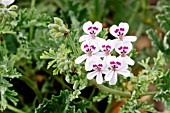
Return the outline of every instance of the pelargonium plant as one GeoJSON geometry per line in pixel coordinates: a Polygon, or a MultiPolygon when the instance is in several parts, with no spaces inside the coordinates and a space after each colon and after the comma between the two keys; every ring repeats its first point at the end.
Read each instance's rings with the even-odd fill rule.
{"type": "Polygon", "coordinates": [[[128,65],[134,65],[134,61],[127,55],[132,49],[132,44],[130,43],[136,41],[136,36],[126,36],[127,33],[129,29],[129,27],[128,23],[121,22],[119,25],[120,26],[112,25],[109,31],[117,39],[109,40],[111,39],[105,40],[101,38],[103,37],[97,37],[97,35],[102,29],[102,24],[98,21],[93,24],[89,21],[83,24],[83,31],[89,35],[85,35],[81,36],[79,42],[84,42],[81,44],[81,48],[86,54],[83,55],[77,58],[75,61],[76,64],[80,64],[82,62],[86,59],[85,66],[85,70],[87,71],[96,70],[87,74],[87,78],[91,80],[92,79],[96,76],[96,81],[99,85],[103,83],[103,75],[101,74],[104,74],[104,80],[109,82],[110,85],[115,85],[117,81],[117,74],[121,74],[125,77],[130,77],[130,71],[126,69],[128,69],[128,65]],[[118,58],[110,53],[114,50],[119,54],[118,58]]]}

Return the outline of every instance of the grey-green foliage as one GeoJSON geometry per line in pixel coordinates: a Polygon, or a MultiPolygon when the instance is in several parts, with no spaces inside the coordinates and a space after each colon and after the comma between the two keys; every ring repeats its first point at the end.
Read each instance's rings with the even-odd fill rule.
{"type": "Polygon", "coordinates": [[[162,0],[159,3],[158,1],[158,6],[156,7],[160,8],[161,12],[160,14],[156,15],[156,18],[160,25],[161,29],[162,29],[164,34],[165,34],[163,38],[163,36],[160,32],[159,34],[159,31],[156,31],[156,32],[151,29],[147,30],[147,32],[146,32],[151,40],[152,41],[152,45],[159,50],[161,50],[163,52],[170,58],[170,5],[169,7],[170,1],[162,0]]]}
{"type": "Polygon", "coordinates": [[[18,101],[17,97],[16,99],[17,94],[11,87],[14,85],[9,82],[12,80],[12,79],[20,77],[21,75],[22,74],[18,73],[14,67],[14,65],[16,58],[15,56],[11,56],[9,59],[7,56],[3,56],[0,60],[0,97],[1,95],[0,102],[0,109],[1,111],[5,110],[8,104],[8,100],[11,101],[16,107],[16,105],[18,101]]]}
{"type": "Polygon", "coordinates": [[[74,102],[70,101],[70,98],[71,92],[67,90],[63,90],[65,91],[61,91],[59,96],[55,96],[53,95],[51,99],[52,100],[44,99],[43,102],[36,108],[35,113],[87,113],[87,108],[90,107],[90,101],[86,101],[82,100],[78,102],[74,102]]]}

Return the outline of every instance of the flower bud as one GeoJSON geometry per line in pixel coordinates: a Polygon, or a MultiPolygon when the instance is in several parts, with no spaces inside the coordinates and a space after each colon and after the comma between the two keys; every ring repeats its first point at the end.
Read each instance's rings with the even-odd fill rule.
{"type": "Polygon", "coordinates": [[[63,25],[63,21],[59,18],[58,17],[54,17],[54,19],[55,23],[61,26],[63,25]]]}
{"type": "Polygon", "coordinates": [[[69,32],[69,30],[64,27],[60,27],[59,30],[60,32],[65,33],[69,32]]]}
{"type": "Polygon", "coordinates": [[[60,26],[56,24],[49,24],[48,27],[49,29],[53,29],[51,28],[58,30],[60,26]]]}
{"type": "Polygon", "coordinates": [[[55,33],[55,37],[57,38],[65,36],[64,35],[64,34],[60,32],[56,32],[58,33],[55,33]]]}
{"type": "Polygon", "coordinates": [[[9,13],[12,17],[16,18],[14,17],[17,17],[17,13],[13,11],[9,11],[9,13]]]}
{"type": "Polygon", "coordinates": [[[18,6],[17,5],[13,5],[8,9],[11,10],[17,10],[18,8],[18,6]]]}

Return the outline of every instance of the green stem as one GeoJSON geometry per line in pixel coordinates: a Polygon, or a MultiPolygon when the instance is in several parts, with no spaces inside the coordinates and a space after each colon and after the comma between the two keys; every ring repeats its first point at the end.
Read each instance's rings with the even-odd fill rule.
{"type": "Polygon", "coordinates": [[[76,51],[77,49],[74,44],[71,38],[71,36],[68,37],[68,38],[72,48],[73,52],[78,56],[79,56],[79,53],[76,51]]]}
{"type": "Polygon", "coordinates": [[[95,92],[95,88],[94,87],[88,99],[88,100],[92,100],[91,99],[93,96],[95,92]]]}
{"type": "Polygon", "coordinates": [[[110,107],[111,109],[112,104],[107,104],[107,106],[104,113],[109,113],[110,111],[110,107]]]}
{"type": "MultiPolygon", "coordinates": [[[[29,40],[31,41],[33,39],[34,31],[34,26],[31,26],[29,30],[29,40]]],[[[36,0],[31,0],[31,8],[35,7],[36,0]]]]}
{"type": "Polygon", "coordinates": [[[34,7],[35,7],[36,0],[31,0],[31,8],[34,7]]]}
{"type": "Polygon", "coordinates": [[[39,90],[37,84],[32,81],[32,80],[25,76],[21,76],[19,79],[23,81],[33,90],[36,95],[38,99],[38,100],[40,104],[43,98],[40,91],[39,90]]]}
{"type": "Polygon", "coordinates": [[[8,109],[16,113],[27,113],[25,112],[20,110],[8,104],[7,107],[8,109]]]}
{"type": "Polygon", "coordinates": [[[158,91],[154,91],[152,92],[147,92],[140,94],[140,96],[153,95],[157,94],[158,93],[160,92],[158,91]]]}
{"type": "Polygon", "coordinates": [[[67,85],[66,85],[62,78],[58,77],[59,76],[54,76],[55,80],[63,86],[61,87],[64,87],[70,90],[73,90],[67,85]]]}
{"type": "Polygon", "coordinates": [[[129,92],[125,92],[113,89],[107,87],[103,85],[98,84],[94,81],[92,79],[92,84],[96,86],[98,88],[104,92],[105,92],[115,95],[115,94],[125,97],[131,97],[131,93],[129,92]]]}
{"type": "Polygon", "coordinates": [[[47,69],[43,69],[45,72],[54,77],[56,81],[62,85],[62,87],[64,87],[70,90],[72,90],[63,80],[63,79],[58,76],[53,76],[53,74],[49,71],[47,69]]]}

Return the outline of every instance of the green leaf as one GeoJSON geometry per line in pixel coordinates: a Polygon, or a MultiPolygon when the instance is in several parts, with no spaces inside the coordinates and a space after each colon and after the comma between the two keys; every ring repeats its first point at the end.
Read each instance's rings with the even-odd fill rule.
{"type": "Polygon", "coordinates": [[[90,106],[90,102],[88,101],[84,101],[84,100],[77,102],[71,102],[70,100],[70,96],[71,92],[67,90],[63,91],[61,91],[59,96],[55,96],[53,95],[51,99],[52,100],[44,99],[43,101],[38,107],[37,109],[36,107],[35,113],[87,113],[86,109],[90,106]]]}

